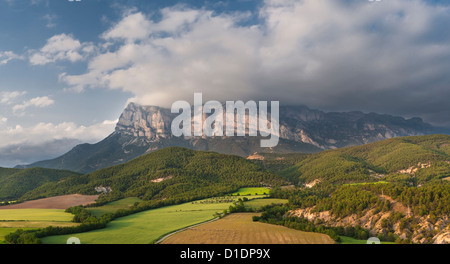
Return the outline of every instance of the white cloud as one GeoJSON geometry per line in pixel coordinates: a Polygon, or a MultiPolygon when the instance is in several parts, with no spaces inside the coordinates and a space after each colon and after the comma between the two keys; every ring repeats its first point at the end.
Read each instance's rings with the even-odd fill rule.
{"type": "Polygon", "coordinates": [[[14,91],[10,92],[0,92],[0,103],[3,104],[12,104],[15,100],[17,98],[26,94],[26,92],[24,91],[14,91]]]}
{"type": "Polygon", "coordinates": [[[15,112],[19,111],[23,111],[27,108],[32,106],[41,108],[49,106],[53,104],[54,104],[55,101],[47,96],[42,96],[44,97],[36,97],[29,100],[25,101],[21,104],[14,105],[13,107],[13,111],[15,112]]]}
{"type": "Polygon", "coordinates": [[[133,93],[136,103],[169,106],[175,101],[192,99],[194,92],[203,92],[205,99],[226,100],[265,100],[270,99],[293,104],[303,103],[327,109],[378,111],[396,113],[400,109],[411,114],[427,114],[426,111],[447,111],[450,115],[450,109],[430,109],[449,104],[445,100],[449,95],[448,85],[450,78],[446,69],[450,68],[450,38],[448,34],[441,35],[450,20],[448,7],[428,4],[422,0],[405,0],[376,2],[360,1],[328,0],[283,1],[267,0],[258,11],[260,24],[245,25],[246,13],[217,13],[204,9],[191,9],[179,6],[162,9],[160,20],[150,20],[145,14],[136,11],[129,13],[109,30],[102,34],[107,48],[89,60],[87,72],[80,75],[64,74],[60,80],[79,92],[88,87],[101,87],[133,93]],[[437,93],[443,94],[438,104],[435,97],[437,93]]]}
{"type": "Polygon", "coordinates": [[[47,14],[43,16],[43,19],[47,21],[46,27],[48,28],[52,28],[56,26],[56,23],[54,22],[57,18],[57,16],[55,16],[57,15],[47,14]]]}
{"type": "Polygon", "coordinates": [[[15,52],[9,51],[5,51],[1,52],[0,50],[0,65],[4,65],[8,63],[10,61],[16,59],[23,59],[23,57],[14,53],[15,52]]]}
{"type": "Polygon", "coordinates": [[[59,61],[65,61],[76,62],[85,59],[85,56],[94,51],[94,46],[90,43],[82,43],[78,40],[73,38],[71,35],[64,34],[60,34],[54,36],[47,40],[47,44],[38,51],[31,52],[29,60],[32,65],[43,65],[54,62],[59,61]]]}
{"type": "Polygon", "coordinates": [[[117,121],[104,120],[106,121],[88,126],[78,125],[72,122],[63,122],[58,124],[48,123],[41,123],[28,127],[24,127],[20,125],[16,125],[15,127],[8,127],[0,131],[0,148],[12,145],[28,144],[35,145],[47,141],[69,139],[76,139],[85,142],[95,142],[105,137],[114,131],[114,128],[117,121]]]}
{"type": "Polygon", "coordinates": [[[57,124],[49,123],[41,123],[29,127],[25,127],[18,125],[14,127],[0,127],[0,166],[14,166],[20,164],[28,164],[40,160],[54,158],[68,151],[77,144],[86,143],[95,143],[104,138],[108,135],[113,132],[117,120],[114,121],[106,120],[102,122],[88,126],[78,125],[72,122],[65,122],[57,124]]]}
{"type": "Polygon", "coordinates": [[[148,21],[142,13],[135,13],[129,15],[125,17],[116,25],[102,36],[105,39],[123,39],[131,41],[140,39],[144,39],[148,37],[151,31],[152,22],[148,21]]]}

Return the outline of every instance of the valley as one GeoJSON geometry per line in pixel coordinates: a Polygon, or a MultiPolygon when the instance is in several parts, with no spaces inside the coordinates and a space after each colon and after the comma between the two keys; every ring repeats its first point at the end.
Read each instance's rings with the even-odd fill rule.
{"type": "MultiPolygon", "coordinates": [[[[105,228],[84,233],[78,233],[62,236],[52,236],[42,239],[42,243],[57,244],[65,243],[69,237],[75,236],[80,239],[83,244],[146,244],[153,243],[163,236],[176,230],[208,221],[217,217],[215,215],[229,209],[240,198],[256,199],[266,196],[257,192],[268,192],[268,189],[254,188],[247,188],[239,191],[238,193],[243,191],[247,192],[251,191],[254,194],[249,196],[232,195],[224,197],[218,197],[201,200],[149,210],[123,217],[118,218],[110,222],[105,228]]],[[[115,206],[110,204],[97,208],[89,208],[89,210],[96,212],[100,210],[105,212],[105,208],[115,206]]],[[[125,205],[123,200],[117,202],[125,205]]]]}
{"type": "Polygon", "coordinates": [[[0,216],[3,239],[11,243],[38,243],[59,244],[74,236],[87,244],[151,244],[178,230],[183,230],[164,239],[161,243],[217,243],[224,240],[217,239],[228,234],[235,239],[231,243],[360,243],[370,237],[377,237],[384,243],[449,243],[450,186],[448,180],[450,173],[450,136],[442,135],[395,138],[359,146],[324,151],[313,154],[291,153],[258,153],[245,158],[237,156],[172,147],[149,153],[126,163],[82,175],[70,175],[62,179],[41,184],[15,199],[26,202],[0,206],[0,216]],[[268,233],[277,234],[268,240],[268,233]]]}

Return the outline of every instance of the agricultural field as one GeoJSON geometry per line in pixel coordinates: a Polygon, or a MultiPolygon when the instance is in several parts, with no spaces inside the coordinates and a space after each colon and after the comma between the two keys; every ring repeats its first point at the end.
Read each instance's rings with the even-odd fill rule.
{"type": "MultiPolygon", "coordinates": [[[[0,244],[4,244],[7,243],[3,241],[5,241],[5,236],[6,236],[11,233],[17,230],[19,228],[14,228],[10,227],[6,228],[7,227],[1,227],[0,230],[0,244]]],[[[20,228],[24,230],[29,230],[33,228],[20,228]]]]}
{"type": "Polygon", "coordinates": [[[93,203],[98,197],[98,195],[81,195],[75,194],[71,195],[59,196],[29,201],[23,203],[1,206],[0,207],[0,244],[3,243],[5,236],[19,229],[27,230],[40,228],[44,228],[49,226],[60,227],[67,227],[79,225],[79,223],[72,223],[73,215],[65,212],[65,208],[77,205],[93,203]]]}
{"type": "Polygon", "coordinates": [[[69,222],[73,219],[73,215],[69,213],[64,212],[64,210],[60,209],[4,209],[0,211],[0,221],[40,221],[53,222],[51,221],[58,222],[69,222]]]}
{"type": "Polygon", "coordinates": [[[63,227],[70,226],[79,225],[79,224],[71,222],[73,215],[69,213],[65,213],[63,209],[2,209],[0,212],[0,244],[4,239],[4,237],[10,233],[15,231],[18,229],[28,230],[30,229],[43,228],[49,226],[59,226],[63,227]]]}
{"type": "MultiPolygon", "coordinates": [[[[367,244],[367,240],[359,240],[351,237],[341,236],[340,237],[341,241],[340,244],[367,244]]],[[[382,241],[381,244],[396,244],[393,242],[386,242],[382,241]]]]}
{"type": "Polygon", "coordinates": [[[126,198],[116,201],[112,202],[102,206],[96,207],[88,208],[92,215],[99,217],[105,214],[109,213],[113,213],[118,210],[121,209],[127,209],[135,203],[137,202],[141,202],[142,200],[136,197],[128,197],[130,198],[126,198]]]}
{"type": "Polygon", "coordinates": [[[261,187],[252,187],[248,188],[241,188],[237,191],[231,194],[233,196],[251,196],[255,195],[257,196],[264,195],[268,195],[270,191],[270,189],[269,188],[261,187]]]}
{"type": "Polygon", "coordinates": [[[95,201],[98,197],[98,195],[84,195],[74,194],[72,195],[57,196],[53,197],[40,199],[28,201],[22,203],[14,204],[10,205],[0,206],[0,211],[4,210],[15,209],[65,209],[69,207],[80,205],[85,205],[95,203],[95,201]]]}
{"type": "Polygon", "coordinates": [[[106,228],[84,233],[75,234],[64,236],[55,236],[43,238],[42,242],[46,244],[65,244],[68,238],[73,237],[79,238],[82,244],[147,244],[152,243],[167,234],[180,229],[200,223],[213,219],[215,213],[221,213],[235,203],[239,197],[233,197],[232,201],[222,202],[216,202],[215,199],[207,199],[199,201],[164,207],[146,211],[119,218],[109,223],[106,228]]]}
{"type": "MultiPolygon", "coordinates": [[[[69,237],[78,237],[82,243],[89,244],[144,244],[153,243],[165,235],[177,230],[200,223],[213,219],[216,213],[221,213],[232,205],[240,198],[247,197],[249,205],[260,206],[272,203],[272,199],[261,199],[266,201],[256,203],[257,198],[265,197],[264,193],[268,194],[269,188],[241,188],[231,196],[216,197],[146,211],[119,218],[109,223],[106,228],[89,232],[69,235],[67,236],[54,236],[41,239],[43,243],[54,244],[65,243],[69,237]],[[250,197],[243,194],[252,194],[250,197]]],[[[97,216],[120,209],[125,208],[135,203],[141,201],[137,198],[125,198],[100,207],[88,208],[92,213],[97,216]]]]}
{"type": "Polygon", "coordinates": [[[331,238],[324,234],[305,232],[296,230],[281,226],[257,222],[253,222],[252,217],[260,214],[254,213],[235,213],[218,220],[184,230],[165,239],[161,244],[335,244],[331,238]]]}
{"type": "Polygon", "coordinates": [[[288,203],[288,200],[286,199],[276,199],[269,198],[265,199],[256,199],[250,200],[244,203],[245,206],[253,210],[259,210],[264,206],[272,204],[284,204],[288,203]]]}

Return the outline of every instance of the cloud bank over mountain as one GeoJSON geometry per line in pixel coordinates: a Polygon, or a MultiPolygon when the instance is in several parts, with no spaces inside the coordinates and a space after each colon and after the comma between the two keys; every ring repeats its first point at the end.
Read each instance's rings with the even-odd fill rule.
{"type": "Polygon", "coordinates": [[[448,70],[450,66],[450,34],[445,34],[445,28],[450,22],[450,11],[448,7],[428,4],[419,0],[402,0],[373,3],[365,1],[308,0],[304,1],[272,1],[266,1],[256,12],[257,20],[247,12],[217,13],[211,10],[190,8],[183,5],[178,5],[160,10],[160,18],[156,19],[137,10],[124,12],[122,19],[101,35],[103,49],[89,59],[86,73],[76,75],[68,73],[61,74],[61,81],[79,92],[87,88],[99,87],[130,92],[135,96],[130,101],[148,105],[170,106],[176,100],[192,100],[194,92],[203,92],[206,99],[279,100],[283,104],[303,103],[324,109],[337,110],[358,110],[384,112],[410,116],[419,115],[431,123],[450,125],[447,117],[450,112],[447,99],[450,95],[448,70]]]}

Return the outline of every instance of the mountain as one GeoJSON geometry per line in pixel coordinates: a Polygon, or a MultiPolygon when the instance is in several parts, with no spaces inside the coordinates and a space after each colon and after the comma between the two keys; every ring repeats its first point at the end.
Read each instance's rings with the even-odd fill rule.
{"type": "Polygon", "coordinates": [[[171,124],[176,115],[171,113],[169,109],[153,106],[142,106],[131,102],[122,113],[117,124],[114,132],[102,141],[95,144],[83,144],[77,146],[67,153],[54,159],[37,162],[29,165],[17,166],[17,168],[43,167],[47,168],[64,169],[85,173],[126,162],[144,154],[167,147],[174,146],[184,147],[196,150],[213,151],[225,154],[233,154],[245,157],[256,152],[289,153],[291,152],[314,153],[324,150],[364,144],[389,138],[407,136],[432,134],[442,131],[416,118],[407,119],[400,117],[371,113],[367,114],[360,112],[347,112],[343,113],[312,110],[305,106],[280,106],[280,140],[277,146],[269,149],[260,147],[260,137],[190,137],[182,138],[174,137],[171,132],[171,124]]]}
{"type": "Polygon", "coordinates": [[[418,186],[431,182],[440,182],[445,178],[450,177],[450,135],[428,135],[426,136],[414,136],[394,138],[358,146],[323,151],[319,153],[308,155],[281,156],[276,159],[266,154],[260,155],[259,162],[264,162],[268,169],[297,183],[310,187],[314,185],[343,184],[384,181],[404,183],[409,186],[418,186]]]}
{"type": "Polygon", "coordinates": [[[21,169],[0,168],[0,200],[11,200],[18,199],[27,192],[48,183],[52,182],[56,182],[64,178],[71,176],[77,177],[81,174],[70,171],[38,168],[21,169]]]}
{"type": "Polygon", "coordinates": [[[383,241],[403,243],[450,243],[450,171],[450,135],[430,135],[426,136],[399,137],[359,146],[323,151],[319,153],[307,155],[292,154],[288,155],[260,154],[249,157],[254,162],[259,163],[298,184],[289,188],[277,189],[272,192],[273,197],[289,199],[289,206],[262,213],[263,221],[282,224],[289,227],[307,231],[316,230],[328,230],[334,237],[345,236],[366,240],[370,237],[377,237],[383,241]]]}
{"type": "Polygon", "coordinates": [[[112,200],[124,197],[139,197],[144,200],[166,200],[166,199],[187,201],[221,195],[235,191],[241,187],[256,186],[278,186],[286,184],[285,180],[278,176],[265,170],[260,166],[240,156],[220,154],[213,152],[203,152],[177,147],[169,147],[142,156],[126,163],[103,169],[81,176],[77,175],[66,178],[62,181],[47,184],[31,191],[24,195],[23,199],[33,199],[39,197],[47,197],[68,194],[106,194],[100,201],[107,199],[112,200]]]}

